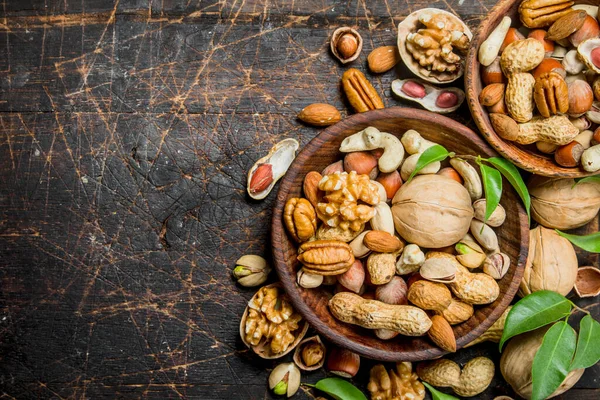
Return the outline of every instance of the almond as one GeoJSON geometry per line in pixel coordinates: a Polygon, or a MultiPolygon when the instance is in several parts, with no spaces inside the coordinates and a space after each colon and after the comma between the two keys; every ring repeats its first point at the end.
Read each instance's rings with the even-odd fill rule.
{"type": "Polygon", "coordinates": [[[397,46],[383,46],[375,49],[370,53],[367,59],[369,68],[373,73],[382,73],[387,71],[394,67],[400,60],[400,56],[398,52],[397,46]]]}
{"type": "Polygon", "coordinates": [[[582,10],[574,10],[555,21],[549,29],[546,35],[546,40],[556,41],[564,39],[568,37],[582,27],[588,14],[582,10]]]}
{"type": "Polygon", "coordinates": [[[383,231],[373,230],[366,234],[363,240],[364,245],[371,250],[376,252],[383,253],[393,253],[399,251],[403,248],[403,244],[401,240],[387,232],[383,231]]]}
{"type": "Polygon", "coordinates": [[[444,350],[450,352],[456,352],[456,341],[454,333],[448,321],[443,317],[439,315],[435,315],[430,318],[432,323],[430,330],[428,331],[428,335],[433,342],[438,346],[444,350]]]}
{"type": "Polygon", "coordinates": [[[305,196],[316,209],[317,205],[321,200],[324,194],[321,190],[318,189],[318,184],[322,178],[322,176],[319,172],[311,171],[305,177],[303,185],[303,190],[305,196]]]}
{"type": "Polygon", "coordinates": [[[489,107],[487,106],[492,106],[496,104],[504,98],[505,85],[502,83],[494,83],[489,85],[484,88],[480,94],[479,99],[480,103],[484,106],[489,107]]]}
{"type": "Polygon", "coordinates": [[[334,106],[323,103],[314,103],[304,108],[297,116],[300,120],[307,124],[315,126],[329,126],[341,120],[341,114],[334,106]]]}

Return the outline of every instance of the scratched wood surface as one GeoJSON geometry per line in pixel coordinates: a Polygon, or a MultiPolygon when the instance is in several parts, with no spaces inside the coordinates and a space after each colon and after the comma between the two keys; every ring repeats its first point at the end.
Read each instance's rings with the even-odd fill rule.
{"type": "MultiPolygon", "coordinates": [[[[355,65],[364,69],[366,55],[374,46],[395,44],[396,23],[413,10],[430,6],[455,11],[474,29],[495,0],[340,1],[306,0],[207,0],[3,0],[0,9],[0,389],[3,398],[196,398],[201,399],[270,398],[265,381],[275,362],[261,360],[246,349],[237,335],[240,316],[253,291],[235,286],[229,275],[236,259],[246,253],[270,255],[268,226],[275,195],[261,202],[251,202],[245,194],[245,171],[276,142],[286,137],[296,137],[303,145],[319,132],[295,121],[296,112],[312,102],[328,102],[343,110],[347,107],[339,92],[339,79],[344,69],[327,52],[329,34],[339,25],[357,26],[365,41],[364,54],[355,65]]],[[[600,395],[600,368],[595,366],[561,399],[597,399],[600,395]]],[[[371,78],[389,106],[400,104],[390,96],[390,81],[407,74],[400,70],[371,78]]],[[[451,358],[464,362],[477,353],[499,359],[493,345],[481,345],[451,358]]],[[[479,399],[512,393],[497,373],[492,385],[479,399]]],[[[355,383],[365,389],[371,362],[366,359],[355,383]]],[[[466,106],[453,117],[473,127],[466,106]]],[[[303,377],[313,383],[326,375],[322,370],[303,377]]],[[[598,315],[594,301],[578,302],[598,315]]],[[[311,398],[315,395],[303,388],[297,398],[311,398]]],[[[586,257],[581,262],[597,265],[598,258],[586,257]]]]}

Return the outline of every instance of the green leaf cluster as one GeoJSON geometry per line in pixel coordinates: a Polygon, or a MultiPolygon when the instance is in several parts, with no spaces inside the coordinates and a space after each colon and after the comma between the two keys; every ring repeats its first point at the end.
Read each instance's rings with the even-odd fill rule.
{"type": "Polygon", "coordinates": [[[539,291],[526,296],[514,305],[507,317],[502,337],[499,344],[501,350],[506,341],[515,336],[547,325],[553,324],[545,334],[541,345],[534,358],[532,368],[532,400],[543,400],[557,389],[571,371],[592,366],[600,360],[600,324],[589,315],[584,316],[580,323],[580,332],[578,337],[575,331],[567,322],[575,306],[572,302],[560,294],[550,291],[539,291]]]}

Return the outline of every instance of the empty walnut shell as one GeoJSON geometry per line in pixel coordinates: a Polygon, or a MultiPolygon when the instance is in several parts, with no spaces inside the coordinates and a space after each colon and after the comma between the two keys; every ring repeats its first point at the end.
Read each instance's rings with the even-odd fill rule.
{"type": "MultiPolygon", "coordinates": [[[[289,345],[285,351],[276,354],[271,351],[270,342],[263,337],[257,345],[253,345],[246,340],[245,329],[247,319],[249,314],[250,306],[248,305],[244,311],[242,318],[240,322],[239,333],[244,344],[260,357],[266,359],[274,359],[282,357],[292,351],[303,339],[309,327],[308,322],[304,319],[300,320],[298,328],[292,332],[295,338],[293,342],[289,345]]],[[[249,302],[249,304],[253,302],[262,288],[271,288],[275,287],[281,290],[279,296],[286,297],[280,284],[278,283],[274,283],[260,288],[249,302]]]]}
{"type": "Polygon", "coordinates": [[[428,82],[436,84],[453,82],[462,76],[464,72],[464,59],[457,71],[451,72],[437,72],[428,70],[420,65],[409,52],[406,47],[406,39],[408,34],[416,32],[422,25],[419,20],[420,14],[428,12],[435,14],[441,14],[446,15],[463,27],[464,34],[472,41],[472,34],[467,25],[455,15],[443,10],[432,8],[425,8],[414,12],[407,16],[398,26],[398,38],[397,43],[399,52],[402,59],[405,64],[410,71],[420,78],[428,82]]]}
{"type": "Polygon", "coordinates": [[[302,340],[298,345],[294,353],[293,360],[300,369],[304,371],[311,371],[319,369],[324,365],[326,349],[318,334],[309,338],[302,340]],[[309,362],[312,365],[308,365],[309,362]]]}
{"type": "Polygon", "coordinates": [[[600,294],[600,269],[590,266],[578,268],[577,276],[574,287],[574,289],[579,297],[583,298],[586,297],[592,297],[596,296],[600,294]]]}
{"type": "Polygon", "coordinates": [[[333,32],[330,43],[330,48],[334,56],[343,64],[349,63],[357,59],[361,52],[363,44],[362,38],[357,31],[349,27],[340,27],[333,32]]]}

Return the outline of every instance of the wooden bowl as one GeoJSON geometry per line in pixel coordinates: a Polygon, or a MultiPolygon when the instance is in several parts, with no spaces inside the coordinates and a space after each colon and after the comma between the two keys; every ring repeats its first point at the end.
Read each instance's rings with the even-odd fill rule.
{"type": "MultiPolygon", "coordinates": [[[[320,334],[332,342],[366,357],[384,361],[413,361],[437,358],[445,353],[425,337],[410,337],[400,336],[388,341],[380,340],[371,331],[337,321],[329,311],[328,302],[333,287],[310,289],[301,288],[296,282],[296,272],[300,266],[296,258],[297,246],[285,231],[282,219],[284,205],[288,198],[301,196],[304,176],[311,171],[320,171],[328,165],[343,158],[343,154],[338,151],[341,141],[346,137],[371,125],[400,137],[407,129],[415,129],[428,139],[434,141],[459,154],[481,155],[487,157],[498,155],[487,144],[468,128],[448,118],[425,111],[406,108],[393,107],[354,115],[324,130],[301,151],[282,180],[275,206],[272,222],[272,244],[274,263],[283,287],[296,308],[320,334]]],[[[467,321],[453,327],[459,348],[478,337],[496,321],[510,303],[518,289],[523,273],[528,249],[529,237],[528,219],[516,193],[505,180],[501,203],[507,211],[507,219],[504,225],[497,230],[502,250],[511,258],[511,268],[500,282],[500,295],[494,303],[486,306],[476,306],[474,315],[467,321]]]]}
{"type": "MultiPolygon", "coordinates": [[[[562,167],[555,162],[553,156],[544,154],[538,151],[534,145],[524,146],[503,139],[497,135],[491,124],[487,110],[479,103],[479,98],[483,85],[481,78],[481,67],[478,61],[478,51],[481,44],[506,15],[511,17],[513,22],[512,26],[517,27],[521,25],[518,13],[518,7],[522,0],[500,0],[481,24],[471,43],[466,62],[465,83],[465,90],[467,98],[467,102],[474,120],[484,137],[499,153],[519,167],[527,171],[544,176],[563,177],[568,177],[572,178],[590,176],[596,174],[585,171],[581,167],[569,168],[562,167]]],[[[575,4],[592,4],[597,5],[597,0],[575,0],[575,4]]]]}

